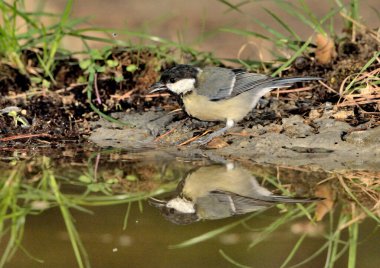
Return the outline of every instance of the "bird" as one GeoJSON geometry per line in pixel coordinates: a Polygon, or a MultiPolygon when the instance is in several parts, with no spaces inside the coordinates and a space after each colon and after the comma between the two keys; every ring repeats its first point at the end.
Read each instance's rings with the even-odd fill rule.
{"type": "Polygon", "coordinates": [[[162,215],[171,222],[182,225],[193,223],[202,220],[215,220],[244,214],[265,209],[274,205],[284,203],[305,203],[318,201],[323,199],[316,197],[304,198],[279,195],[275,195],[266,188],[260,185],[254,176],[247,170],[239,166],[232,163],[225,164],[227,165],[215,164],[201,167],[189,173],[178,185],[176,195],[169,200],[162,200],[152,197],[147,200],[153,206],[159,209],[162,215]]]}
{"type": "Polygon", "coordinates": [[[151,86],[151,93],[161,91],[168,91],[177,96],[183,109],[187,115],[202,121],[226,121],[226,126],[215,131],[208,136],[198,140],[197,143],[206,144],[214,138],[222,135],[245,117],[257,104],[262,96],[274,89],[288,87],[295,83],[300,82],[322,80],[318,77],[291,77],[285,78],[273,77],[263,74],[248,72],[242,69],[232,69],[220,67],[210,67],[201,68],[185,64],[181,64],[164,71],[161,76],[159,81],[151,86]]]}

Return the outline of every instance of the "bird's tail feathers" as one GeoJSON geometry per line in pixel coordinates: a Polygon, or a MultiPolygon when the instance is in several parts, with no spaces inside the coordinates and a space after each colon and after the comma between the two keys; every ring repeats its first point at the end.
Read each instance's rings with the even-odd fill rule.
{"type": "Polygon", "coordinates": [[[316,77],[291,77],[287,78],[275,78],[266,80],[261,83],[256,85],[255,88],[256,91],[262,89],[262,90],[267,89],[269,89],[268,93],[271,89],[272,89],[284,87],[288,87],[298,82],[314,81],[318,81],[323,79],[322,78],[316,77]]]}
{"type": "Polygon", "coordinates": [[[266,94],[274,89],[280,88],[284,88],[289,87],[295,83],[300,82],[312,81],[316,81],[323,80],[322,78],[316,77],[291,77],[287,78],[277,78],[269,79],[258,84],[254,86],[251,92],[254,93],[254,97],[252,101],[252,108],[254,108],[257,104],[260,98],[264,96],[266,94]]]}
{"type": "Polygon", "coordinates": [[[309,203],[324,200],[324,198],[316,197],[296,197],[286,196],[276,195],[272,195],[270,196],[269,197],[271,201],[278,203],[276,202],[283,203],[309,203]]]}

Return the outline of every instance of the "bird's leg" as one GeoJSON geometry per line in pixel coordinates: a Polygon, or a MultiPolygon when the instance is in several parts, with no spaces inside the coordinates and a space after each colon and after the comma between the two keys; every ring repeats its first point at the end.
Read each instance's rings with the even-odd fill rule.
{"type": "Polygon", "coordinates": [[[230,119],[227,119],[226,124],[226,126],[212,133],[193,142],[194,143],[202,145],[204,145],[210,142],[213,138],[223,135],[226,131],[234,126],[234,121],[230,119]]]}
{"type": "Polygon", "coordinates": [[[170,113],[167,113],[160,115],[159,116],[148,121],[145,125],[146,129],[148,129],[151,135],[155,137],[160,133],[160,132],[165,131],[166,127],[171,124],[176,116],[181,110],[177,111],[177,110],[174,111],[170,113]]]}

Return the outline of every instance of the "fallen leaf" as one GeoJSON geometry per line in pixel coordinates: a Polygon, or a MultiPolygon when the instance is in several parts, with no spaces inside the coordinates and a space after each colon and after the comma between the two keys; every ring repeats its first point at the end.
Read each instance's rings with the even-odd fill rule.
{"type": "Polygon", "coordinates": [[[316,219],[317,221],[321,221],[326,214],[330,211],[332,210],[334,203],[334,194],[333,189],[332,189],[330,184],[325,183],[325,184],[318,185],[315,192],[315,196],[318,197],[324,198],[325,199],[318,202],[317,203],[317,204],[315,212],[316,219]]]}
{"type": "Polygon", "coordinates": [[[349,111],[342,110],[340,111],[339,111],[333,114],[333,116],[335,119],[342,120],[346,119],[351,116],[352,117],[354,117],[354,112],[353,110],[349,111]]]}
{"type": "Polygon", "coordinates": [[[227,143],[222,139],[218,137],[216,137],[207,144],[207,148],[212,149],[218,149],[223,148],[229,145],[227,144],[229,143],[227,143]]]}
{"type": "Polygon", "coordinates": [[[322,113],[315,109],[313,110],[311,110],[309,114],[309,118],[312,120],[319,118],[322,116],[322,113]]]}
{"type": "Polygon", "coordinates": [[[321,64],[328,64],[336,57],[336,53],[334,41],[327,36],[326,36],[322,34],[317,34],[316,36],[316,40],[315,42],[317,46],[315,53],[317,62],[321,64]]]}

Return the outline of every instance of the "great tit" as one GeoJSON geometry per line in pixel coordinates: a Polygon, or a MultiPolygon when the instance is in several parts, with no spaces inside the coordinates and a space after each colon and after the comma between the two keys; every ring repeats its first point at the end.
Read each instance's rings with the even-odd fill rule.
{"type": "Polygon", "coordinates": [[[198,221],[202,219],[207,220],[219,219],[252,212],[264,209],[280,203],[300,203],[311,202],[321,200],[320,198],[311,198],[291,197],[272,194],[269,190],[259,185],[255,177],[247,170],[230,163],[226,165],[214,165],[201,167],[188,175],[185,179],[180,182],[177,191],[177,195],[173,198],[167,201],[154,198],[149,198],[149,203],[160,210],[163,216],[175,224],[189,224],[198,221]]]}
{"type": "Polygon", "coordinates": [[[316,80],[321,80],[321,78],[313,77],[296,77],[284,78],[272,77],[262,74],[254,73],[250,73],[240,69],[232,69],[217,67],[206,67],[203,69],[187,65],[178,65],[163,72],[160,81],[151,86],[152,92],[167,90],[180,97],[185,112],[190,116],[203,121],[226,121],[226,126],[214,132],[207,137],[199,140],[199,143],[206,144],[214,138],[223,134],[237,122],[243,119],[257,104],[260,98],[271,90],[278,88],[288,87],[295,83],[300,82],[316,80]]]}

